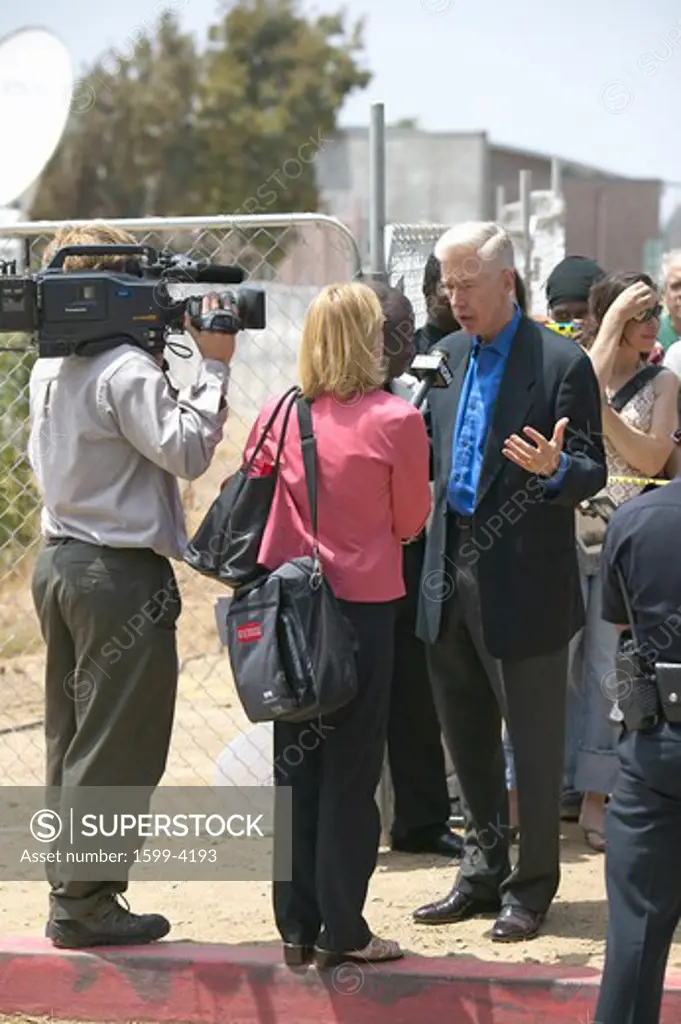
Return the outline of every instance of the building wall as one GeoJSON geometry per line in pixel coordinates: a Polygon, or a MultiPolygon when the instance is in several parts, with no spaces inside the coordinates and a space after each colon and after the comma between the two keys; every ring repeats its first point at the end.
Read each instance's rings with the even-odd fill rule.
{"type": "Polygon", "coordinates": [[[566,203],[566,243],[568,253],[588,255],[599,261],[606,270],[622,270],[643,271],[646,267],[645,257],[646,242],[658,239],[660,235],[660,217],[661,183],[654,181],[619,180],[609,181],[588,181],[566,178],[563,184],[566,203]]]}
{"type": "Polygon", "coordinates": [[[517,202],[519,198],[519,176],[521,170],[529,170],[531,174],[531,189],[536,190],[548,190],[551,184],[551,161],[546,158],[518,152],[500,147],[490,146],[489,155],[489,186],[487,198],[487,216],[493,219],[496,215],[496,191],[498,186],[504,187],[505,203],[517,202]]]}
{"type": "MultiPolygon", "coordinates": [[[[451,224],[465,220],[496,217],[496,186],[504,186],[506,203],[519,200],[519,170],[530,170],[533,191],[551,187],[551,157],[490,144],[485,133],[431,133],[409,128],[386,128],[386,210],[388,223],[429,223],[451,224]]],[[[607,267],[626,267],[636,270],[644,270],[646,242],[660,238],[661,183],[626,179],[574,162],[563,161],[562,184],[566,202],[566,251],[594,256],[607,267]]],[[[368,129],[358,128],[341,131],[321,149],[316,165],[322,211],[342,220],[356,235],[364,259],[368,252],[370,154],[368,129]]]]}
{"type": "MultiPolygon", "coordinates": [[[[487,216],[487,142],[484,134],[442,134],[388,127],[386,131],[386,212],[388,222],[415,223],[450,223],[487,216]]],[[[370,160],[368,129],[349,129],[341,132],[321,150],[316,165],[322,211],[344,221],[358,233],[361,246],[365,251],[368,243],[370,160]]]]}
{"type": "MultiPolygon", "coordinates": [[[[566,246],[568,253],[593,256],[607,268],[645,269],[646,243],[660,237],[661,182],[621,178],[583,165],[564,163],[562,185],[566,206],[566,246]]],[[[495,204],[497,185],[504,186],[506,203],[519,200],[519,171],[526,169],[531,172],[531,186],[533,190],[549,189],[551,184],[551,161],[548,157],[490,146],[490,203],[495,204]]]]}

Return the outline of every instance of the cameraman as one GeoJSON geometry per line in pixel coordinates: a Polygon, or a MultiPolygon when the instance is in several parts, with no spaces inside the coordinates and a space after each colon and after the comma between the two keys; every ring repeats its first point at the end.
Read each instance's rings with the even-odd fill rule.
{"type": "Polygon", "coordinates": [[[681,917],[681,877],[679,873],[679,850],[681,846],[681,717],[677,709],[681,692],[681,575],[675,556],[681,524],[681,453],[677,447],[671,458],[676,475],[671,482],[624,502],[613,514],[605,536],[602,557],[604,619],[626,630],[628,615],[616,570],[621,571],[636,630],[639,651],[649,670],[656,664],[658,681],[670,695],[667,713],[660,709],[659,721],[637,729],[629,716],[638,708],[646,711],[630,673],[619,673],[614,685],[606,678],[602,684],[613,700],[619,696],[625,719],[618,745],[619,773],[606,813],[606,881],[609,906],[606,959],[595,1019],[600,1024],[659,1024],[666,966],[674,933],[681,917]],[[663,684],[660,662],[672,666],[670,678],[663,684]]]}
{"type": "MultiPolygon", "coordinates": [[[[186,322],[203,359],[194,385],[178,393],[171,387],[162,368],[162,351],[154,356],[125,341],[97,355],[37,359],[31,374],[29,456],[43,500],[41,530],[45,543],[33,571],[33,597],[47,651],[45,677],[46,786],[50,787],[145,787],[150,793],[164,774],[172,730],[178,678],[176,623],[182,606],[170,559],[181,559],[187,540],[177,477],[194,480],[206,471],[222,436],[230,364],[235,348],[235,336],[196,331],[186,322]]],[[[128,879],[108,882],[70,880],[57,863],[49,864],[50,910],[46,933],[56,947],[68,948],[152,942],[168,934],[170,923],[157,914],[134,915],[118,901],[128,879]]],[[[136,243],[131,235],[107,225],[63,229],[46,249],[44,265],[65,245],[136,243]]],[[[128,257],[67,257],[64,270],[123,270],[128,257]]],[[[220,307],[216,295],[204,297],[203,312],[220,307]]]]}

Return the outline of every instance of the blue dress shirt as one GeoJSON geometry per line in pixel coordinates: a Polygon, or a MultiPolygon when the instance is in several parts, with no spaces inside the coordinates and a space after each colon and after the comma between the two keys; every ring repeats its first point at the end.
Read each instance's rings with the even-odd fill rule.
{"type": "MultiPolygon", "coordinates": [[[[513,318],[490,343],[483,344],[478,337],[473,339],[471,356],[462,387],[453,437],[452,461],[448,489],[448,502],[451,510],[461,515],[471,516],[475,509],[478,484],[481,472],[486,442],[508,357],[521,317],[521,311],[517,306],[513,318]]],[[[548,491],[557,491],[567,471],[568,457],[562,452],[560,466],[554,476],[545,480],[548,491]]]]}

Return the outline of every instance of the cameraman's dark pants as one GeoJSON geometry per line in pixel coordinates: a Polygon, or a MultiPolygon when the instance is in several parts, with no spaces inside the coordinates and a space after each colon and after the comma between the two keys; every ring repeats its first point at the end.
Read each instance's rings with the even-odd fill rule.
{"type": "Polygon", "coordinates": [[[450,813],[450,806],[441,728],[435,707],[428,671],[425,644],[416,635],[416,618],[420,589],[426,535],[403,547],[403,573],[407,595],[398,603],[388,739],[388,755],[394,795],[393,841],[437,837],[446,831],[450,813]]]}
{"type": "Polygon", "coordinates": [[[595,1019],[596,1024],[658,1024],[667,961],[675,929],[681,917],[681,727],[664,724],[649,732],[625,733],[619,743],[620,773],[606,812],[606,881],[609,906],[606,959],[595,1019]]]}
{"type": "MultiPolygon", "coordinates": [[[[33,575],[33,597],[47,649],[45,683],[46,785],[50,787],[146,787],[149,797],[164,773],[172,728],[177,687],[176,621],[181,607],[176,580],[169,561],[146,549],[112,549],[69,540],[49,543],[39,555],[33,575]]],[[[51,918],[70,921],[90,915],[105,892],[123,892],[127,887],[127,873],[117,866],[115,882],[74,880],[55,862],[47,867],[51,887],[51,918]]]]}
{"type": "Polygon", "coordinates": [[[337,953],[365,948],[372,935],[362,914],[369,882],[376,864],[380,835],[380,817],[375,798],[383,764],[388,722],[394,634],[395,602],[368,604],[341,602],[341,607],[354,626],[358,637],[359,694],[349,705],[331,715],[308,723],[274,723],[275,785],[292,787],[292,881],[274,883],[273,894],[276,924],[285,943],[319,946],[337,953]]]}

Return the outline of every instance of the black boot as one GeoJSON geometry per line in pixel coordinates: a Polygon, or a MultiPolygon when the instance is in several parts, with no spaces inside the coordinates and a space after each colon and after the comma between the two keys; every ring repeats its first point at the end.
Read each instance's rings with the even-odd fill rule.
{"type": "Polygon", "coordinates": [[[147,944],[163,938],[170,931],[170,924],[164,916],[153,914],[136,915],[118,901],[123,897],[103,896],[92,913],[83,919],[73,920],[49,920],[46,929],[46,935],[56,947],[73,949],[102,946],[147,944]]]}

